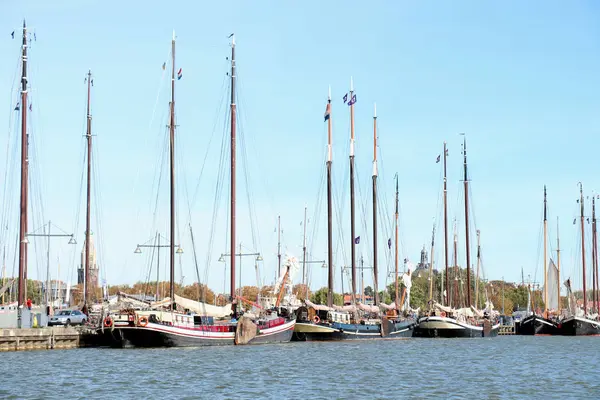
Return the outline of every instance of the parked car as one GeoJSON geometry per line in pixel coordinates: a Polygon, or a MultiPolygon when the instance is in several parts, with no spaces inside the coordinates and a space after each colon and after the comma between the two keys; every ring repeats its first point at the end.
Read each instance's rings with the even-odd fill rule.
{"type": "Polygon", "coordinates": [[[83,325],[87,320],[87,316],[79,310],[57,310],[56,314],[49,319],[48,326],[61,325],[67,326],[79,324],[83,325]]]}

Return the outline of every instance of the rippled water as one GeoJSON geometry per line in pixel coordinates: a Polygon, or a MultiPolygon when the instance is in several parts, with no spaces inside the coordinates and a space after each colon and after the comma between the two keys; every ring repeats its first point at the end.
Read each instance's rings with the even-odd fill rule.
{"type": "Polygon", "coordinates": [[[0,398],[38,398],[48,399],[81,398],[166,398],[330,399],[358,398],[377,399],[404,398],[600,398],[600,338],[536,337],[500,337],[488,339],[419,339],[324,343],[293,343],[278,345],[202,348],[142,349],[86,349],[0,353],[0,398]]]}

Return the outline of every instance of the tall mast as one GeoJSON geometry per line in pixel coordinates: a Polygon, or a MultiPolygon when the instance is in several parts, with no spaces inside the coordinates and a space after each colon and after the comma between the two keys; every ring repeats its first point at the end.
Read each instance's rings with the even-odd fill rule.
{"type": "Polygon", "coordinates": [[[27,239],[28,219],[28,148],[27,119],[27,85],[28,81],[27,76],[27,32],[26,23],[24,19],[23,24],[22,57],[21,98],[21,179],[20,204],[19,259],[18,315],[18,326],[21,327],[21,308],[25,301],[27,287],[26,283],[27,277],[27,257],[28,243],[27,239]]]}
{"type": "Polygon", "coordinates": [[[160,241],[160,235],[158,231],[157,231],[156,235],[157,241],[157,272],[156,278],[157,276],[156,287],[156,301],[159,301],[160,291],[160,246],[161,248],[160,241]]]}
{"type": "Polygon", "coordinates": [[[352,302],[355,303],[356,287],[356,272],[355,239],[355,210],[354,187],[354,157],[355,159],[354,150],[354,105],[353,98],[354,94],[352,77],[351,79],[349,96],[350,100],[350,125],[351,129],[350,152],[349,158],[350,164],[350,196],[351,228],[351,263],[352,285],[352,302]]]}
{"type": "Polygon", "coordinates": [[[595,209],[595,196],[592,196],[592,277],[593,283],[592,296],[592,300],[593,304],[592,311],[593,313],[596,306],[595,302],[596,298],[597,284],[595,271],[596,259],[597,256],[595,243],[596,241],[596,232],[595,209]]]}
{"type": "MultiPolygon", "coordinates": [[[[306,255],[307,251],[306,240],[306,235],[307,213],[307,208],[306,205],[304,211],[303,232],[303,252],[302,273],[302,283],[306,285],[306,255]]],[[[308,293],[308,291],[305,292],[308,293]]]]}
{"type": "Polygon", "coordinates": [[[544,317],[547,317],[548,303],[547,280],[547,238],[547,203],[546,186],[544,186],[544,212],[543,229],[544,239],[543,237],[544,243],[544,306],[545,304],[544,311],[544,317]]]}
{"type": "Polygon", "coordinates": [[[480,249],[480,230],[476,230],[477,238],[477,269],[476,273],[475,292],[475,308],[478,308],[479,292],[479,275],[481,258],[480,249]]]}
{"type": "Polygon", "coordinates": [[[557,278],[558,310],[556,311],[560,312],[561,307],[560,286],[560,249],[559,228],[559,219],[557,216],[557,278]]]}
{"type": "MultiPolygon", "coordinates": [[[[327,171],[327,207],[328,223],[327,227],[328,237],[328,282],[327,303],[328,307],[332,307],[333,303],[333,290],[334,278],[333,261],[332,218],[333,214],[332,207],[332,179],[331,175],[332,171],[332,132],[331,109],[331,87],[329,87],[326,111],[326,119],[328,123],[328,136],[327,159],[326,165],[327,171]]],[[[342,283],[343,281],[343,272],[342,274],[342,283]]],[[[342,297],[343,295],[343,289],[342,291],[342,297]]]]}
{"type": "Polygon", "coordinates": [[[399,276],[399,272],[398,243],[398,229],[399,207],[398,179],[398,174],[396,172],[396,183],[395,206],[395,302],[397,310],[399,306],[399,284],[398,280],[399,276]]]}
{"type": "Polygon", "coordinates": [[[172,45],[172,68],[171,91],[170,116],[170,199],[170,289],[171,309],[174,310],[174,294],[175,266],[175,33],[173,30],[172,45]]]}
{"type": "Polygon", "coordinates": [[[280,271],[281,265],[281,233],[280,216],[278,216],[278,251],[277,255],[278,259],[278,266],[276,274],[276,282],[279,278],[280,271]]]}
{"type": "Polygon", "coordinates": [[[594,253],[594,262],[593,264],[594,272],[593,272],[596,277],[596,297],[594,297],[594,303],[596,307],[596,313],[598,310],[598,293],[600,290],[600,283],[598,280],[598,226],[596,223],[596,214],[594,214],[594,224],[595,228],[594,233],[594,242],[593,247],[596,249],[594,253]]]}
{"type": "Polygon", "coordinates": [[[232,308],[235,316],[236,310],[236,301],[234,300],[235,292],[235,258],[236,226],[236,117],[235,86],[236,69],[235,60],[235,38],[232,33],[231,50],[231,100],[230,104],[231,122],[231,167],[230,176],[231,194],[230,203],[231,211],[230,228],[231,232],[230,245],[230,261],[231,273],[230,290],[232,298],[232,308]]]}
{"type": "Polygon", "coordinates": [[[435,228],[435,223],[434,223],[432,231],[431,248],[430,268],[429,269],[429,300],[433,300],[433,281],[434,281],[433,277],[434,255],[434,250],[435,228]]]}
{"type": "Polygon", "coordinates": [[[584,205],[583,201],[584,201],[583,195],[582,186],[581,182],[579,182],[580,190],[580,209],[581,231],[582,258],[583,287],[583,298],[584,318],[587,314],[587,304],[586,283],[586,267],[585,258],[584,221],[584,205]]]}
{"type": "Polygon", "coordinates": [[[459,287],[458,283],[459,279],[458,262],[457,243],[458,239],[457,234],[457,229],[456,218],[454,221],[454,235],[453,233],[454,241],[454,248],[453,246],[454,254],[454,278],[455,282],[454,286],[453,301],[454,302],[453,306],[457,308],[459,307],[460,298],[459,295],[459,287]]]}
{"type": "Polygon", "coordinates": [[[373,262],[374,284],[374,305],[379,305],[378,290],[378,275],[377,252],[377,180],[378,173],[377,168],[377,123],[376,104],[374,105],[373,124],[373,133],[374,143],[373,152],[373,173],[372,177],[373,203],[373,262]]]}
{"type": "Polygon", "coordinates": [[[86,213],[85,251],[84,270],[84,303],[83,308],[84,312],[87,312],[88,304],[91,291],[90,288],[89,272],[90,244],[91,207],[91,175],[92,139],[92,133],[91,96],[91,78],[92,80],[91,70],[88,70],[87,79],[87,128],[86,132],[87,146],[87,190],[86,213]]]}
{"type": "Polygon", "coordinates": [[[463,141],[464,170],[464,176],[465,216],[465,230],[466,252],[466,259],[467,267],[466,265],[467,279],[467,307],[471,307],[471,297],[470,274],[470,257],[469,234],[469,217],[468,194],[468,184],[467,161],[466,136],[463,141]]]}
{"type": "Polygon", "coordinates": [[[450,302],[449,293],[450,293],[449,286],[449,276],[448,271],[449,259],[448,236],[448,228],[447,205],[447,153],[446,142],[444,142],[443,151],[443,167],[444,171],[443,190],[444,216],[444,243],[445,265],[445,284],[447,292],[445,298],[446,302],[445,306],[449,306],[450,302]]]}

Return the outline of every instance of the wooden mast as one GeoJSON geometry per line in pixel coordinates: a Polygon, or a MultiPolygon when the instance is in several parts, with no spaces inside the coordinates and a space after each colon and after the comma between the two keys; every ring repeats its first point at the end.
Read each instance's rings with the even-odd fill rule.
{"type": "Polygon", "coordinates": [[[547,278],[547,235],[547,201],[546,186],[544,186],[544,218],[543,222],[544,248],[544,317],[547,318],[548,306],[547,278]]]}
{"type": "Polygon", "coordinates": [[[453,249],[454,251],[454,281],[455,279],[453,298],[453,305],[456,309],[460,307],[459,280],[460,277],[458,263],[457,243],[458,239],[456,218],[454,221],[454,235],[453,233],[454,241],[454,245],[453,249]]]}
{"type": "Polygon", "coordinates": [[[26,300],[27,261],[28,242],[27,240],[28,218],[28,145],[27,122],[27,98],[28,90],[27,85],[28,81],[27,76],[27,32],[26,23],[24,19],[23,24],[22,55],[21,97],[21,174],[20,197],[20,220],[19,243],[19,272],[18,295],[18,326],[21,327],[21,316],[22,307],[26,300]]]}
{"type": "Polygon", "coordinates": [[[596,308],[596,312],[598,312],[598,304],[599,296],[598,292],[600,291],[600,283],[598,280],[598,226],[596,223],[596,214],[594,214],[594,224],[595,228],[594,233],[594,243],[593,245],[596,250],[593,255],[595,255],[593,264],[594,272],[593,272],[596,277],[596,296],[594,300],[596,308]]]}
{"type": "Polygon", "coordinates": [[[355,304],[356,288],[356,272],[355,239],[355,210],[354,187],[354,139],[354,108],[353,95],[354,97],[353,81],[351,77],[349,97],[350,109],[350,125],[351,129],[350,152],[349,158],[350,164],[350,197],[351,227],[351,263],[352,285],[352,303],[355,304]]]}
{"type": "MultiPolygon", "coordinates": [[[[306,237],[307,213],[307,209],[306,205],[304,211],[303,232],[303,251],[302,272],[302,284],[306,285],[306,252],[307,254],[306,237]]],[[[308,295],[308,291],[306,288],[306,292],[308,295]]]]}
{"type": "Polygon", "coordinates": [[[463,140],[464,171],[464,190],[465,202],[464,201],[465,208],[465,230],[466,252],[466,259],[467,267],[466,265],[467,281],[467,307],[471,307],[471,297],[470,274],[470,257],[469,234],[469,214],[468,191],[468,184],[467,161],[466,136],[463,140]]]}
{"type": "Polygon", "coordinates": [[[479,302],[478,303],[479,297],[479,274],[481,262],[480,245],[480,230],[476,230],[477,238],[477,269],[476,273],[475,292],[475,308],[478,308],[479,302]]]}
{"type": "Polygon", "coordinates": [[[91,214],[91,174],[92,140],[92,117],[90,108],[91,100],[91,72],[89,69],[87,79],[87,128],[86,132],[87,146],[87,185],[86,218],[85,247],[84,274],[84,297],[83,312],[87,314],[88,304],[90,300],[90,286],[89,271],[90,267],[89,263],[90,253],[90,236],[91,214]]]}
{"type": "Polygon", "coordinates": [[[231,270],[230,277],[230,289],[232,301],[232,312],[236,315],[237,302],[235,299],[235,258],[236,226],[236,117],[235,86],[236,69],[235,60],[235,38],[232,33],[231,38],[231,99],[230,104],[231,122],[231,159],[230,184],[231,188],[230,209],[231,216],[230,223],[231,234],[230,243],[230,266],[231,270]]]}
{"type": "Polygon", "coordinates": [[[398,179],[398,174],[396,172],[396,182],[395,205],[395,298],[396,308],[399,309],[399,284],[398,280],[399,276],[399,269],[398,246],[398,241],[399,237],[398,232],[399,207],[398,179]]]}
{"type": "Polygon", "coordinates": [[[584,208],[582,186],[581,182],[579,182],[580,190],[580,210],[581,232],[582,258],[583,285],[583,298],[584,318],[587,314],[587,305],[586,282],[586,269],[585,256],[584,223],[584,208]]]}
{"type": "Polygon", "coordinates": [[[170,122],[169,126],[170,130],[170,288],[171,310],[175,309],[174,301],[175,289],[174,291],[175,269],[175,33],[173,30],[172,45],[172,66],[171,89],[170,116],[170,122]]]}
{"type": "Polygon", "coordinates": [[[430,268],[429,269],[429,301],[433,301],[433,281],[434,281],[433,277],[434,255],[434,250],[435,228],[435,223],[434,223],[432,231],[431,248],[430,268]]]}
{"type": "Polygon", "coordinates": [[[445,298],[446,302],[445,306],[449,306],[450,302],[449,293],[450,293],[448,269],[449,263],[448,233],[447,201],[447,153],[446,142],[444,142],[443,151],[443,168],[444,172],[443,189],[444,216],[444,243],[445,265],[445,280],[446,294],[445,298]]]}
{"type": "MultiPolygon", "coordinates": [[[[333,307],[333,291],[334,277],[332,227],[332,219],[333,215],[332,206],[332,133],[331,106],[331,88],[329,87],[326,111],[328,126],[328,136],[327,159],[326,165],[327,173],[327,216],[328,222],[327,226],[328,238],[328,282],[327,303],[328,307],[333,307]]],[[[343,282],[343,272],[342,274],[342,284],[343,282]]]]}
{"type": "Polygon", "coordinates": [[[596,251],[595,244],[596,227],[595,224],[595,200],[593,195],[592,198],[592,254],[592,302],[593,304],[591,313],[593,313],[595,308],[596,290],[597,286],[596,286],[595,263],[596,256],[595,251],[596,251]]]}
{"type": "Polygon", "coordinates": [[[376,307],[379,303],[378,290],[378,280],[377,245],[377,177],[378,173],[377,166],[377,123],[376,104],[374,104],[373,125],[373,140],[374,138],[373,146],[373,169],[372,178],[373,212],[373,266],[374,282],[373,280],[374,288],[374,304],[376,307]]]}
{"type": "Polygon", "coordinates": [[[560,249],[559,228],[559,219],[557,216],[557,281],[558,307],[557,311],[560,313],[561,306],[560,287],[560,249]]]}

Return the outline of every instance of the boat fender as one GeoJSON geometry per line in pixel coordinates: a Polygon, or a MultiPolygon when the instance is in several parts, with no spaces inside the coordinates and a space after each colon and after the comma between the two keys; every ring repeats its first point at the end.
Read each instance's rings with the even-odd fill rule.
{"type": "Polygon", "coordinates": [[[141,327],[145,327],[148,323],[148,318],[144,316],[141,316],[138,321],[138,325],[141,327]]]}
{"type": "Polygon", "coordinates": [[[318,324],[320,321],[320,319],[318,315],[315,315],[313,318],[314,323],[318,324]]]}
{"type": "Polygon", "coordinates": [[[106,318],[104,320],[104,326],[107,327],[111,327],[113,323],[112,318],[110,316],[106,316],[106,318]]]}
{"type": "Polygon", "coordinates": [[[445,311],[442,311],[440,315],[442,316],[440,317],[444,317],[442,318],[446,317],[446,315],[445,311]]]}

